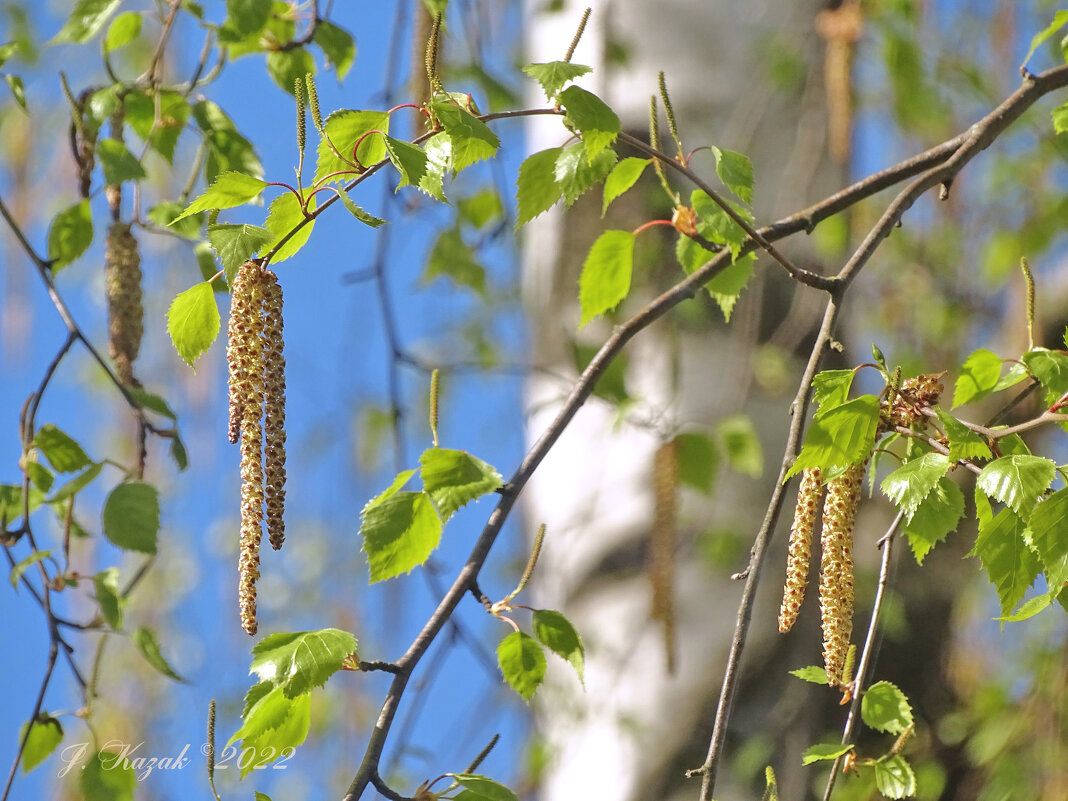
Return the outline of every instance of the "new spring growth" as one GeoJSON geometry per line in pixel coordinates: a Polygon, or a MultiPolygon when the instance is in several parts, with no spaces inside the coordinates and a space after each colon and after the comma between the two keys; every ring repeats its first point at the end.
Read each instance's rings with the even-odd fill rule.
{"type": "Polygon", "coordinates": [[[433,369],[431,376],[429,406],[429,422],[432,434],[434,448],[439,446],[438,431],[439,405],[439,387],[440,371],[437,369],[433,369]]]}
{"type": "MultiPolygon", "coordinates": [[[[649,110],[649,138],[651,147],[655,150],[660,151],[661,147],[658,124],[657,100],[655,95],[651,95],[649,110]]],[[[653,157],[653,164],[654,170],[664,190],[675,207],[681,206],[681,199],[678,194],[672,191],[667,181],[660,159],[653,157]]]]}
{"type": "Polygon", "coordinates": [[[313,123],[316,129],[321,135],[325,135],[317,93],[313,75],[309,72],[305,77],[307,92],[313,123]]]}
{"type": "Polygon", "coordinates": [[[584,12],[574,36],[567,50],[564,58],[564,62],[570,62],[583,34],[588,21],[592,12],[592,7],[587,7],[584,12]]]}
{"type": "Polygon", "coordinates": [[[222,801],[215,787],[214,777],[215,769],[215,730],[216,708],[215,700],[212,698],[209,704],[206,749],[206,753],[208,781],[214,797],[218,801],[222,801]]]}
{"type": "Polygon", "coordinates": [[[666,83],[665,74],[662,70],[658,76],[659,93],[664,105],[670,133],[673,141],[677,149],[677,157],[680,162],[684,162],[684,153],[680,139],[677,121],[667,88],[666,83]]]}
{"type": "Polygon", "coordinates": [[[306,124],[305,107],[306,103],[305,88],[305,80],[299,77],[294,79],[294,92],[297,109],[297,134],[298,146],[301,158],[303,159],[306,143],[306,124]]]}
{"type": "Polygon", "coordinates": [[[1021,270],[1024,276],[1026,287],[1026,310],[1029,350],[1033,350],[1035,346],[1034,337],[1035,301],[1035,285],[1033,275],[1031,271],[1026,257],[1022,257],[1020,263],[1021,270]]]}
{"type": "Polygon", "coordinates": [[[438,65],[440,30],[443,20],[442,14],[438,14],[434,19],[427,45],[425,59],[425,64],[428,82],[431,88],[431,97],[445,91],[438,74],[438,65]]]}
{"type": "Polygon", "coordinates": [[[541,524],[536,535],[534,546],[518,585],[511,593],[502,600],[491,604],[490,613],[499,618],[501,617],[501,612],[509,611],[513,608],[511,603],[518,594],[524,589],[534,570],[539,557],[546,531],[546,524],[541,524]]]}

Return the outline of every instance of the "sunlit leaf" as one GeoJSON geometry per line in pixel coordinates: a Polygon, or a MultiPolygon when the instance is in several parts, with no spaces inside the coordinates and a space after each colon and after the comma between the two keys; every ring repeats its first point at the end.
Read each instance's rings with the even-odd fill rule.
{"type": "Polygon", "coordinates": [[[877,761],[874,766],[876,786],[880,793],[888,799],[901,799],[916,795],[917,784],[915,774],[906,759],[898,754],[894,754],[884,761],[877,761]]]}
{"type": "Polygon", "coordinates": [[[59,213],[52,221],[47,238],[48,257],[53,263],[52,268],[55,273],[78,258],[87,250],[93,239],[93,224],[88,200],[84,200],[59,213]]]}
{"type": "Polygon", "coordinates": [[[65,24],[50,42],[51,44],[68,43],[82,43],[87,41],[97,34],[103,27],[109,18],[121,4],[122,0],[77,0],[65,24]]]}
{"type": "Polygon", "coordinates": [[[980,530],[972,554],[978,556],[989,579],[994,585],[999,596],[1002,615],[1008,614],[1020,601],[1041,570],[1042,566],[1040,559],[1025,542],[1024,535],[1027,526],[1022,519],[1009,508],[1002,510],[986,524],[980,523],[980,530]]]}
{"type": "Polygon", "coordinates": [[[1051,460],[1035,456],[1015,454],[997,459],[987,464],[977,478],[977,487],[981,488],[988,496],[1006,504],[1026,521],[1031,511],[1040,495],[1051,485],[1056,473],[1056,466],[1051,460]]]}
{"type": "Polygon", "coordinates": [[[340,670],[345,660],[357,650],[357,641],[353,634],[334,628],[322,630],[272,634],[264,638],[252,649],[253,659],[250,669],[262,682],[269,682],[281,688],[287,698],[294,698],[324,684],[336,672],[340,670]]]}
{"type": "Polygon", "coordinates": [[[127,481],[115,487],[105,502],[102,514],[103,530],[106,537],[114,544],[123,549],[149,554],[156,554],[160,511],[158,494],[155,488],[148,484],[136,481],[127,481]]]}
{"type": "Polygon", "coordinates": [[[878,399],[870,395],[863,395],[815,418],[809,427],[802,450],[787,474],[786,479],[810,467],[819,467],[827,474],[844,471],[848,466],[864,461],[872,450],[879,419],[880,408],[878,399]]]}
{"type": "MultiPolygon", "coordinates": [[[[314,218],[306,222],[305,210],[301,208],[300,200],[294,193],[285,191],[272,201],[264,227],[273,239],[268,250],[275,248],[282,239],[293,231],[298,225],[303,224],[272,257],[272,263],[276,264],[286,260],[299,252],[309,239],[315,224],[314,218]]],[[[307,214],[316,209],[316,201],[314,196],[307,200],[307,214]]]]}
{"type": "Polygon", "coordinates": [[[571,622],[561,613],[551,610],[534,610],[532,624],[536,639],[550,650],[570,663],[575,670],[580,680],[584,681],[584,650],[581,639],[571,622]]]}
{"type": "Polygon", "coordinates": [[[524,67],[523,71],[540,83],[548,99],[552,100],[565,84],[592,71],[591,67],[583,65],[560,61],[543,63],[533,63],[524,67]]]}
{"type": "Polygon", "coordinates": [[[335,71],[338,81],[343,81],[354,63],[356,52],[355,41],[350,33],[327,20],[321,18],[317,23],[313,39],[314,43],[320,47],[335,71]]]}
{"type": "Polygon", "coordinates": [[[497,648],[498,662],[505,680],[524,700],[529,701],[543,680],[546,669],[546,660],[541,647],[532,637],[516,630],[504,638],[497,648]]]}
{"type": "Polygon", "coordinates": [[[562,194],[562,189],[555,179],[555,167],[557,160],[563,152],[561,148],[552,148],[537,152],[526,158],[519,168],[517,183],[517,202],[518,206],[517,225],[521,225],[533,219],[556,204],[562,194]]]}
{"type": "Polygon", "coordinates": [[[167,330],[177,351],[184,361],[192,367],[197,359],[207,350],[217,337],[220,327],[220,317],[211,283],[204,281],[179,294],[172,303],[167,313],[167,330]]]}
{"type": "Polygon", "coordinates": [[[922,565],[924,559],[931,549],[951,532],[956,530],[965,509],[964,496],[959,487],[949,477],[942,477],[918,506],[903,527],[917,563],[922,565]]]}
{"type": "Polygon", "coordinates": [[[902,734],[913,722],[912,709],[904,693],[893,684],[887,681],[879,681],[872,685],[865,691],[862,699],[861,714],[866,725],[876,730],[897,735],[902,734]]]}
{"type": "Polygon", "coordinates": [[[28,737],[26,736],[27,724],[21,725],[19,733],[19,743],[25,738],[25,745],[22,756],[22,773],[28,773],[40,764],[56,749],[63,739],[64,733],[63,728],[59,720],[45,712],[41,712],[33,722],[28,737]]]}
{"type": "Polygon", "coordinates": [[[495,490],[503,484],[503,478],[491,465],[463,451],[438,448],[429,448],[420,456],[421,474],[425,490],[434,502],[443,521],[447,521],[457,510],[471,501],[495,490]]]}
{"type": "Polygon", "coordinates": [[[626,296],[630,287],[635,239],[634,234],[628,231],[611,230],[601,233],[591,248],[584,263],[579,282],[579,298],[581,309],[581,319],[580,326],[584,326],[593,319],[615,308],[626,296]]]}
{"type": "Polygon", "coordinates": [[[587,158],[592,162],[597,155],[616,140],[620,130],[620,120],[613,110],[597,96],[577,86],[571,86],[559,93],[559,101],[566,111],[566,118],[581,134],[586,147],[587,158]]]}
{"type": "Polygon", "coordinates": [[[905,513],[907,522],[911,520],[918,507],[948,471],[951,464],[949,458],[940,453],[927,453],[920,457],[907,462],[887,476],[882,483],[881,490],[905,513]]]}
{"type": "Polygon", "coordinates": [[[83,766],[78,777],[78,782],[84,801],[133,801],[137,780],[134,769],[125,759],[123,754],[109,750],[102,750],[92,754],[83,766]]]}
{"type": "Polygon", "coordinates": [[[746,156],[737,152],[712,146],[711,150],[715,157],[717,174],[721,181],[736,195],[746,203],[750,203],[752,199],[754,180],[753,168],[750,159],[746,156]]]}
{"type": "Polygon", "coordinates": [[[812,746],[804,752],[802,760],[802,765],[808,765],[820,761],[824,761],[833,760],[853,749],[853,745],[849,744],[832,743],[830,744],[820,744],[812,746]]]}
{"type": "Polygon", "coordinates": [[[34,436],[33,444],[48,460],[55,471],[63,473],[74,472],[92,463],[80,445],[72,438],[53,424],[49,423],[42,426],[34,436]]]}
{"type": "Polygon", "coordinates": [[[1001,369],[1001,360],[992,352],[981,347],[969,355],[962,367],[961,374],[956,382],[953,403],[954,408],[969,402],[980,399],[991,393],[999,380],[1001,369]]]}
{"type": "Polygon", "coordinates": [[[423,492],[398,492],[385,499],[364,508],[360,533],[363,539],[363,547],[368,559],[371,583],[389,579],[423,564],[439,544],[442,530],[442,522],[429,495],[423,492]]]}
{"type": "Polygon", "coordinates": [[[647,166],[651,163],[651,159],[644,159],[633,157],[628,157],[618,162],[613,168],[605,180],[603,197],[602,218],[612,202],[631,188],[639,179],[647,166]]]}
{"type": "Polygon", "coordinates": [[[267,185],[264,181],[241,172],[227,171],[219,174],[212,185],[186,208],[173,222],[177,221],[196,213],[203,211],[219,210],[243,205],[257,197],[267,185]]]}

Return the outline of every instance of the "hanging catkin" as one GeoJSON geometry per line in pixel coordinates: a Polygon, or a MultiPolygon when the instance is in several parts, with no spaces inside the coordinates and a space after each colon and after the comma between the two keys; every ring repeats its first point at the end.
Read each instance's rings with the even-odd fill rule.
{"type": "Polygon", "coordinates": [[[822,521],[820,594],[825,668],[829,685],[835,687],[840,685],[851,636],[854,599],[853,536],[856,512],[860,497],[864,463],[849,466],[843,475],[828,482],[822,521]]]}
{"type": "Polygon", "coordinates": [[[797,502],[789,541],[786,580],[778,622],[780,632],[785,633],[791,629],[797,618],[805,595],[810,565],[812,539],[822,491],[822,474],[820,468],[810,468],[803,471],[802,478],[798,491],[797,502]]]}
{"type": "Polygon", "coordinates": [[[132,234],[128,223],[116,222],[109,227],[105,247],[105,288],[107,300],[109,321],[108,352],[115,364],[116,373],[121,381],[128,385],[135,384],[132,366],[138,355],[143,333],[142,275],[137,241],[132,234]]]}
{"type": "Polygon", "coordinates": [[[285,397],[286,387],[283,333],[283,303],[282,290],[275,274],[267,270],[263,305],[264,323],[264,370],[265,392],[264,433],[264,473],[266,500],[266,518],[269,537],[272,547],[276,550],[281,549],[284,539],[284,509],[286,476],[285,461],[285,397]]]}
{"type": "Polygon", "coordinates": [[[654,517],[650,543],[648,571],[652,589],[652,619],[660,622],[663,627],[666,666],[669,673],[674,673],[676,648],[674,599],[678,471],[677,443],[672,441],[662,445],[655,453],[653,470],[654,517]]]}

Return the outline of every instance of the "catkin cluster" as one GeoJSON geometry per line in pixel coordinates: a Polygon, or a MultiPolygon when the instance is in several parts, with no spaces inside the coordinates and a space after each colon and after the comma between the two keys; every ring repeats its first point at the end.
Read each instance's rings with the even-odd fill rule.
{"type": "Polygon", "coordinates": [[[284,537],[283,518],[285,471],[285,386],[281,289],[274,274],[261,268],[259,262],[249,261],[240,268],[233,282],[227,353],[229,373],[229,440],[240,443],[242,489],[239,567],[239,601],[242,626],[250,635],[256,632],[256,582],[259,576],[259,553],[265,509],[269,535],[273,547],[280,548],[284,537]]]}
{"type": "Polygon", "coordinates": [[[117,375],[124,384],[134,384],[132,365],[137,358],[143,333],[142,275],[137,241],[132,234],[128,223],[116,222],[109,227],[106,239],[105,252],[105,283],[109,320],[109,354],[115,363],[117,375]]]}
{"type": "Polygon", "coordinates": [[[787,633],[796,622],[804,597],[810,568],[811,548],[816,519],[822,494],[822,472],[818,467],[804,470],[798,493],[797,502],[789,541],[786,582],[778,622],[780,632],[787,633]]]}
{"type": "Polygon", "coordinates": [[[856,511],[860,498],[864,464],[860,463],[849,467],[842,475],[828,482],[826,498],[823,511],[821,543],[822,553],[819,591],[821,607],[825,669],[829,685],[833,687],[841,685],[844,665],[850,643],[854,602],[854,569],[852,552],[856,511]]]}

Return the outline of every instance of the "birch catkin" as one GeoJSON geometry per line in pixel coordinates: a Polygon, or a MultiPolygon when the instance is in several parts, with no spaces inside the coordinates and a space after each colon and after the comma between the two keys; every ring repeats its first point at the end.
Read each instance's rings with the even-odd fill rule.
{"type": "Polygon", "coordinates": [[[137,241],[132,234],[128,223],[116,222],[109,227],[106,239],[105,252],[105,288],[108,306],[109,328],[108,351],[116,366],[116,373],[123,384],[134,385],[133,364],[137,357],[143,334],[143,316],[142,275],[137,241]]]}
{"type": "Polygon", "coordinates": [[[663,445],[655,452],[653,471],[654,517],[650,543],[648,571],[652,587],[652,603],[651,618],[662,623],[667,671],[674,674],[676,649],[674,590],[675,580],[675,557],[677,533],[678,447],[674,440],[663,445]]]}
{"type": "Polygon", "coordinates": [[[779,631],[786,634],[796,622],[805,594],[810,566],[812,539],[822,491],[822,474],[820,468],[810,468],[803,471],[789,542],[786,579],[783,598],[778,619],[779,631]]]}
{"type": "Polygon", "coordinates": [[[853,536],[856,512],[860,497],[864,463],[849,466],[842,475],[828,483],[822,521],[820,594],[825,668],[829,685],[835,687],[840,685],[851,636],[854,599],[853,536]]]}
{"type": "Polygon", "coordinates": [[[267,270],[263,310],[264,328],[265,408],[264,413],[264,473],[267,529],[272,547],[276,550],[281,549],[284,539],[284,508],[286,475],[285,464],[285,395],[286,387],[283,333],[283,303],[282,290],[274,273],[267,270]]]}

